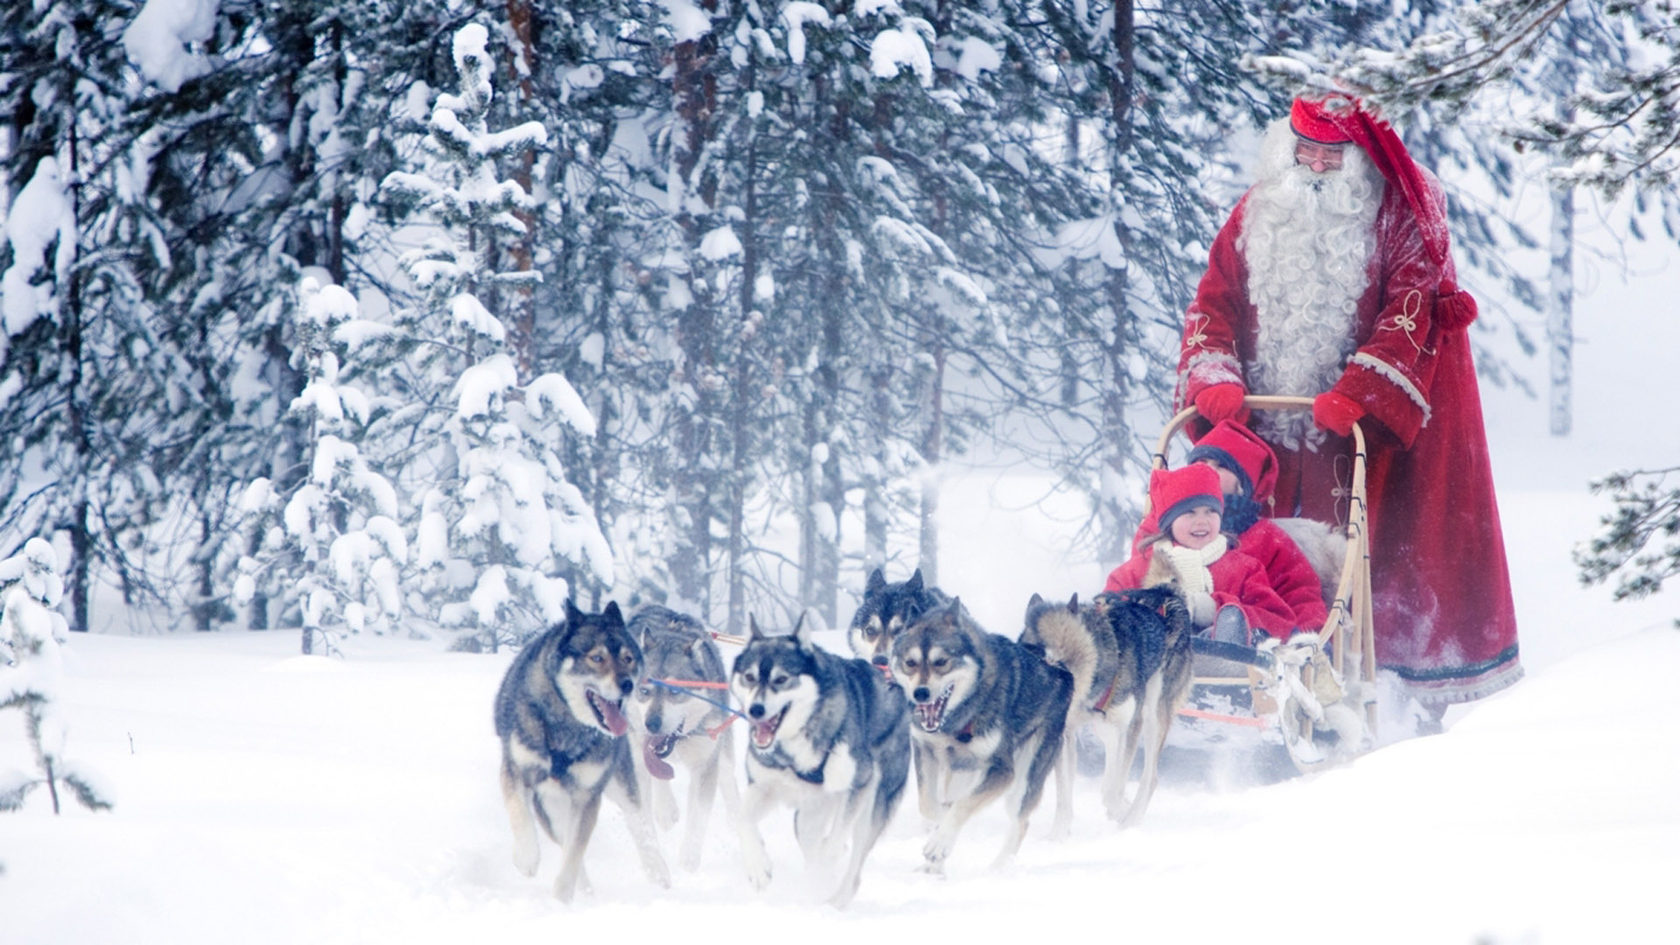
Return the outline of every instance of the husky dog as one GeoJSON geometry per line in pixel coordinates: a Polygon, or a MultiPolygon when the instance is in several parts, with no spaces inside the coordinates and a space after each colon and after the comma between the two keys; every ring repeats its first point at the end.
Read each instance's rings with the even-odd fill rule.
{"type": "Polygon", "coordinates": [[[923,851],[926,871],[940,873],[962,827],[976,811],[1008,791],[1007,804],[1015,825],[997,859],[1000,865],[1013,857],[1025,835],[1029,817],[1041,798],[1044,782],[1058,756],[1073,688],[1072,677],[1016,642],[981,630],[955,598],[923,615],[892,642],[891,672],[911,704],[912,730],[921,813],[935,825],[923,851]],[[977,778],[972,788],[958,792],[952,778],[958,772],[973,772],[977,778]]]}
{"type": "MultiPolygon", "coordinates": [[[[1172,587],[1164,585],[1119,593],[1101,593],[1082,607],[1076,595],[1065,604],[1046,603],[1035,593],[1027,608],[1021,642],[1041,646],[1045,660],[1068,670],[1075,679],[1075,695],[1069,710],[1069,736],[1087,721],[1100,722],[1097,728],[1105,747],[1103,798],[1108,815],[1125,827],[1137,823],[1145,812],[1159,779],[1159,757],[1174,716],[1186,700],[1192,680],[1191,622],[1183,599],[1172,587]],[[1123,792],[1139,747],[1145,763],[1132,802],[1125,801],[1123,792]]],[[[1063,806],[1071,793],[1073,771],[1069,757],[1058,768],[1057,830],[1065,829],[1071,817],[1071,805],[1063,806]]]]}
{"type": "Polygon", "coordinates": [[[563,863],[554,887],[558,899],[570,901],[582,876],[582,856],[595,826],[603,793],[624,807],[645,870],[658,885],[669,886],[668,872],[640,799],[625,734],[629,725],[622,708],[642,673],[642,653],[627,631],[616,602],[609,603],[601,614],[583,614],[567,599],[564,620],[524,646],[509,667],[496,696],[493,721],[502,745],[501,787],[514,838],[513,862],[524,875],[534,875],[540,859],[535,827],[538,822],[563,851],[563,863]]]}
{"type": "Polygon", "coordinates": [[[869,662],[834,655],[814,645],[802,617],[790,635],[766,636],[751,619],[749,640],[733,664],[730,689],[747,716],[749,732],[746,768],[749,782],[740,820],[741,845],[750,883],[761,890],[770,880],[770,863],[757,824],[773,802],[793,806],[795,833],[808,863],[838,864],[848,838],[851,850],[832,903],[844,907],[857,891],[862,864],[894,812],[907,782],[910,750],[905,700],[869,662]]]}
{"type": "Polygon", "coordinates": [[[629,621],[628,630],[643,652],[646,675],[629,705],[632,735],[641,763],[638,773],[658,823],[667,829],[677,821],[678,811],[670,783],[676,772],[667,759],[675,758],[689,774],[686,827],[678,864],[690,871],[698,867],[713,802],[720,788],[728,815],[738,815],[739,795],[732,767],[734,754],[732,729],[725,727],[732,714],[723,704],[727,679],[719,648],[701,623],[693,617],[655,604],[640,609],[629,621]]]}
{"type": "Polygon", "coordinates": [[[906,582],[886,583],[882,570],[876,567],[868,576],[863,597],[851,621],[848,636],[854,655],[869,661],[880,670],[888,666],[892,640],[925,612],[948,601],[948,597],[936,588],[924,586],[921,570],[917,569],[906,582]]]}

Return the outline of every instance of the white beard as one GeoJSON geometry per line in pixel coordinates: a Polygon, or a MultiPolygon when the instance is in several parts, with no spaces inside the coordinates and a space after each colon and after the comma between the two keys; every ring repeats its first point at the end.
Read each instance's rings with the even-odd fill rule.
{"type": "MultiPolygon", "coordinates": [[[[1375,221],[1383,193],[1383,180],[1359,146],[1347,145],[1341,170],[1318,175],[1294,162],[1295,136],[1284,119],[1269,128],[1261,153],[1260,176],[1250,195],[1237,245],[1248,265],[1248,292],[1258,314],[1255,359],[1245,366],[1249,389],[1256,394],[1314,396],[1334,385],[1357,346],[1354,336],[1357,304],[1368,285],[1368,265],[1375,248],[1375,221]]],[[[1315,448],[1324,438],[1307,413],[1299,410],[1259,413],[1254,426],[1266,439],[1290,449],[1315,448]]]]}

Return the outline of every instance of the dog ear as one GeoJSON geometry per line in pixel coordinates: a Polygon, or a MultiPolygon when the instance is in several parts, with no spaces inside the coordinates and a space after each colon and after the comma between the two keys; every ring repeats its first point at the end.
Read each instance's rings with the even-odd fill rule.
{"type": "Polygon", "coordinates": [[[1077,591],[1069,599],[1067,606],[1069,613],[1076,615],[1079,613],[1079,605],[1077,591]]]}
{"type": "Polygon", "coordinates": [[[749,639],[754,640],[763,639],[764,635],[757,624],[755,615],[749,614],[748,618],[749,624],[749,639]]]}
{"type": "Polygon", "coordinates": [[[808,649],[812,648],[812,630],[806,627],[806,612],[802,610],[792,631],[792,635],[799,648],[808,649]]]}
{"type": "Polygon", "coordinates": [[[602,615],[610,624],[616,624],[621,627],[624,625],[624,620],[616,599],[608,602],[605,609],[603,610],[602,615]]]}
{"type": "Polygon", "coordinates": [[[582,614],[576,606],[572,598],[568,597],[565,602],[564,612],[565,616],[565,620],[568,626],[575,627],[582,619],[582,614]]]}
{"type": "Polygon", "coordinates": [[[878,567],[871,571],[866,580],[865,593],[867,595],[877,594],[885,589],[886,583],[882,569],[878,567]]]}
{"type": "Polygon", "coordinates": [[[923,580],[921,571],[918,567],[906,583],[906,592],[912,594],[919,594],[923,589],[923,580]]]}

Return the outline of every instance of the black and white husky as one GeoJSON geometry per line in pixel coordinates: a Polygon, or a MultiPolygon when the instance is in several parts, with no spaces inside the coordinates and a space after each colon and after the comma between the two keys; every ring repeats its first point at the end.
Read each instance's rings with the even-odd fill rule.
{"type": "Polygon", "coordinates": [[[949,601],[949,597],[935,587],[925,585],[919,568],[906,581],[891,583],[887,582],[881,569],[877,568],[868,575],[863,596],[849,626],[848,641],[854,654],[881,669],[888,667],[892,640],[926,612],[949,601]]]}
{"type": "Polygon", "coordinates": [[[921,811],[934,827],[923,851],[926,871],[940,873],[960,831],[972,814],[1004,795],[1014,826],[997,858],[1000,865],[1013,857],[1025,836],[1029,817],[1041,800],[1044,784],[1059,754],[1073,686],[1072,676],[1017,642],[980,629],[955,598],[925,614],[895,639],[890,670],[911,707],[911,728],[921,811]]]}
{"type": "Polygon", "coordinates": [[[555,895],[569,902],[583,876],[582,857],[596,823],[603,794],[612,797],[625,811],[645,870],[659,886],[669,886],[669,875],[637,786],[625,733],[629,727],[623,705],[642,675],[642,654],[628,632],[615,601],[598,614],[581,613],[568,599],[564,620],[527,644],[508,667],[495,698],[494,725],[502,744],[501,789],[513,833],[515,866],[527,876],[534,875],[540,860],[536,823],[562,848],[563,862],[555,884],[555,895]]]}
{"type": "Polygon", "coordinates": [[[793,807],[795,834],[808,863],[831,869],[845,857],[844,873],[830,901],[844,907],[857,891],[862,864],[892,816],[907,782],[910,753],[906,701],[881,673],[864,660],[843,658],[814,645],[802,617],[791,634],[767,636],[750,620],[750,637],[732,666],[731,691],[748,719],[747,786],[740,823],[741,845],[750,884],[762,889],[770,879],[771,865],[757,824],[773,804],[793,807]]]}
{"type": "Polygon", "coordinates": [[[726,673],[719,647],[698,619],[655,604],[640,608],[631,618],[627,628],[642,650],[646,674],[628,708],[638,770],[657,824],[669,829],[680,817],[671,784],[676,775],[675,761],[688,777],[687,804],[681,815],[686,825],[678,864],[689,871],[698,867],[714,800],[721,791],[727,817],[739,816],[739,795],[734,770],[734,738],[727,706],[726,673]]]}

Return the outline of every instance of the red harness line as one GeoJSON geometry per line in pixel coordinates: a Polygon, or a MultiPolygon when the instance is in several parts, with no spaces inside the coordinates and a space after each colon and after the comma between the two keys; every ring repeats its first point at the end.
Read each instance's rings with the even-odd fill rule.
{"type": "Polygon", "coordinates": [[[1190,707],[1184,707],[1177,710],[1179,715],[1188,717],[1204,719],[1219,722],[1256,728],[1262,728],[1267,727],[1269,723],[1263,719],[1255,717],[1242,717],[1220,714],[1190,707]]]}

